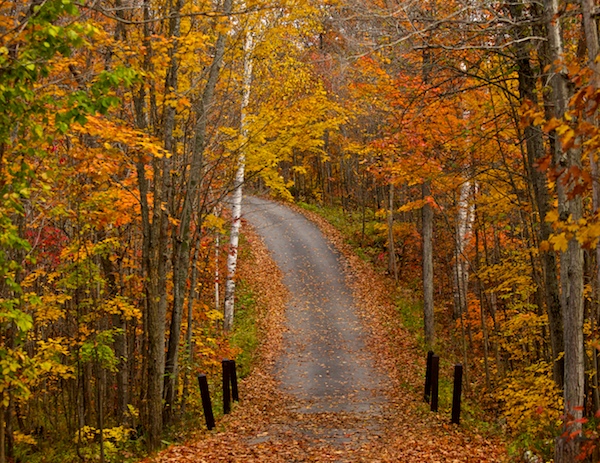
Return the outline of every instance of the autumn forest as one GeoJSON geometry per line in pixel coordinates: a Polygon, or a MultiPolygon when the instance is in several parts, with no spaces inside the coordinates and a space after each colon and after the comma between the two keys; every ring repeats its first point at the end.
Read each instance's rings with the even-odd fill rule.
{"type": "Polygon", "coordinates": [[[164,447],[177,427],[198,426],[201,409],[196,374],[220,372],[222,358],[238,358],[242,376],[252,367],[242,340],[249,330],[237,317],[250,290],[236,274],[237,260],[246,258],[242,192],[303,206],[335,221],[357,253],[410,302],[416,315],[414,334],[422,351],[444,349],[464,365],[465,396],[513,452],[514,461],[532,454],[558,463],[597,458],[600,418],[599,360],[600,340],[600,129],[599,6],[592,0],[0,0],[0,462],[133,461],[164,447]]]}

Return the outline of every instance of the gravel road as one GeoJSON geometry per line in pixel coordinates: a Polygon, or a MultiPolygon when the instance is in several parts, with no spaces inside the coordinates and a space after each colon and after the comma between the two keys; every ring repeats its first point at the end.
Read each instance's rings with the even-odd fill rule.
{"type": "MultiPolygon", "coordinates": [[[[382,377],[374,370],[365,345],[363,329],[357,315],[354,300],[346,284],[341,257],[327,241],[317,227],[303,216],[280,204],[250,196],[245,199],[244,217],[262,237],[273,258],[284,274],[284,283],[292,294],[286,309],[287,330],[284,336],[284,352],[276,364],[275,375],[284,391],[294,398],[293,405],[300,414],[321,414],[356,415],[372,423],[378,421],[368,419],[380,416],[385,403],[382,377]]],[[[335,429],[327,436],[319,436],[330,441],[340,440],[342,436],[354,436],[353,440],[360,440],[366,429],[363,422],[360,429],[335,429]]],[[[367,433],[376,433],[377,429],[367,426],[367,433]]]]}

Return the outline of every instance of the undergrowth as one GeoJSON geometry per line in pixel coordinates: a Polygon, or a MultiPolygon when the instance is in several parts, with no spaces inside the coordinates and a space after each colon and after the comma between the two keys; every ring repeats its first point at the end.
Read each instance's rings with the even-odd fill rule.
{"type": "MultiPolygon", "coordinates": [[[[54,434],[41,430],[44,435],[36,436],[22,435],[16,431],[14,449],[15,463],[67,463],[100,461],[99,431],[91,426],[86,426],[78,449],[77,436],[57,441],[54,434]]],[[[250,373],[260,341],[257,326],[257,305],[253,291],[247,282],[242,279],[237,284],[236,310],[234,328],[228,340],[224,338],[217,339],[218,333],[206,333],[214,339],[216,350],[219,345],[229,344],[224,350],[234,353],[238,379],[242,379],[250,373]]],[[[104,462],[109,463],[131,463],[139,461],[146,454],[142,428],[129,427],[104,428],[104,462]]],[[[187,440],[207,431],[201,401],[195,374],[190,374],[185,412],[181,413],[176,423],[165,430],[163,441],[164,446],[187,440]]],[[[206,367],[214,415],[219,429],[218,419],[223,416],[221,381],[219,359],[215,358],[209,362],[212,366],[206,367]]],[[[197,367],[192,368],[182,359],[182,370],[186,369],[195,371],[197,367]]],[[[138,410],[132,410],[134,414],[139,415],[138,410]]]]}

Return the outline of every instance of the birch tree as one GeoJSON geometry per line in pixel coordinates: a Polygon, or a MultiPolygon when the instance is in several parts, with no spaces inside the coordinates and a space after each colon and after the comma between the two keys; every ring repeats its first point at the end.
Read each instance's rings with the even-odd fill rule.
{"type": "MultiPolygon", "coordinates": [[[[230,234],[229,250],[227,260],[227,272],[224,303],[224,330],[229,331],[233,328],[235,295],[235,274],[237,265],[239,237],[241,225],[243,191],[246,163],[246,157],[244,151],[244,145],[241,146],[238,156],[232,196],[232,220],[230,234]]],[[[247,112],[250,101],[253,70],[252,54],[254,50],[254,38],[252,30],[245,33],[244,46],[242,90],[242,97],[240,111],[240,131],[242,143],[245,143],[249,135],[246,122],[247,118],[247,112]]]]}

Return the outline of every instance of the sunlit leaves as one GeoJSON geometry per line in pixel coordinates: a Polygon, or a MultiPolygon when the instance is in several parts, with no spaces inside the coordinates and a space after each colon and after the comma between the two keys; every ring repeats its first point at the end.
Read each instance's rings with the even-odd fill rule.
{"type": "Polygon", "coordinates": [[[500,401],[503,412],[507,419],[507,425],[512,432],[517,434],[526,432],[533,436],[542,438],[547,435],[548,431],[553,431],[559,424],[562,411],[562,395],[560,391],[552,380],[550,374],[550,365],[540,362],[527,367],[523,370],[512,373],[503,381],[503,387],[498,389],[495,395],[496,400],[500,401]]]}

